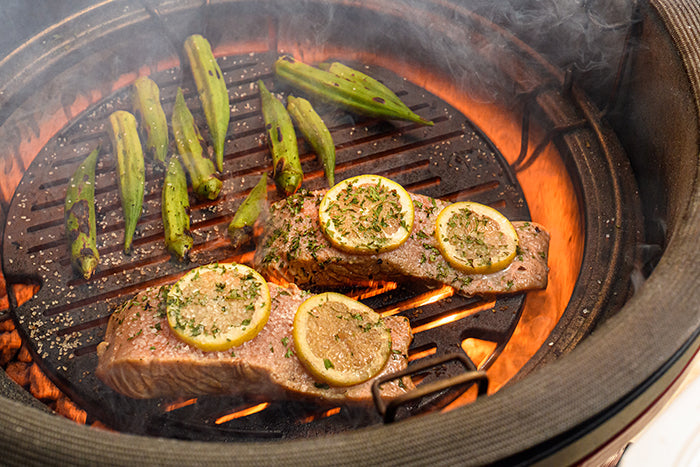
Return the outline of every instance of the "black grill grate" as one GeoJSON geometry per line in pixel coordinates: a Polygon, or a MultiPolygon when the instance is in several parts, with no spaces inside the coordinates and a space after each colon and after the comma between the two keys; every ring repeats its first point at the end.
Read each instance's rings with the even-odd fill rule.
{"type": "MultiPolygon", "coordinates": [[[[116,182],[115,165],[105,128],[111,111],[130,108],[128,88],[122,89],[79,116],[46,144],[24,175],[9,208],[3,248],[3,270],[10,283],[37,283],[41,288],[31,300],[13,309],[18,326],[40,363],[56,383],[92,415],[118,430],[192,439],[260,439],[317,436],[381,422],[374,408],[328,407],[293,401],[271,402],[222,397],[201,397],[170,411],[170,400],[134,401],[114,393],[94,376],[97,344],[101,341],[109,315],[119,303],[146,287],[170,282],[192,267],[217,260],[249,261],[253,247],[233,252],[225,238],[226,227],[238,205],[263,172],[271,172],[271,161],[264,139],[256,80],[262,78],[271,89],[276,90],[271,66],[278,55],[269,52],[219,58],[228,85],[232,115],[222,177],[224,188],[218,201],[202,203],[193,201],[191,216],[195,245],[192,264],[182,264],[171,261],[163,243],[160,210],[161,173],[148,163],[144,207],[134,240],[134,252],[130,257],[122,255],[123,223],[116,182]],[[98,163],[96,194],[100,266],[94,278],[87,282],[72,272],[63,228],[63,205],[67,181],[77,165],[101,140],[104,144],[98,163]],[[217,424],[223,415],[252,407],[259,412],[217,424]]],[[[374,67],[368,72],[388,84],[413,110],[436,123],[434,127],[361,118],[322,105],[318,109],[331,130],[337,149],[337,181],[360,173],[378,173],[397,181],[411,191],[454,201],[466,198],[496,207],[512,219],[530,219],[521,189],[511,169],[489,141],[458,110],[385,69],[374,67]]],[[[401,307],[400,313],[410,319],[413,329],[461,311],[464,318],[417,333],[411,348],[411,355],[422,353],[438,356],[460,351],[463,339],[476,338],[495,342],[494,358],[504,348],[518,320],[524,299],[522,295],[485,302],[479,299],[450,296],[422,306],[410,305],[430,289],[401,286],[362,300],[377,310],[401,307]]],[[[206,139],[206,126],[194,88],[177,68],[151,75],[159,84],[166,114],[170,115],[177,86],[182,86],[188,103],[206,139]]],[[[324,188],[323,169],[302,142],[299,150],[305,174],[304,189],[324,188]]],[[[404,416],[446,403],[455,393],[405,408],[404,416]]],[[[423,383],[463,370],[444,366],[425,375],[423,383]]]]}

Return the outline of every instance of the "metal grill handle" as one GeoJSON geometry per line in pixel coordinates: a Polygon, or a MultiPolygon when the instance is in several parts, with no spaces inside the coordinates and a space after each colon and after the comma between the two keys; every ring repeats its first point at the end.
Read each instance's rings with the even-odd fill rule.
{"type": "Polygon", "coordinates": [[[478,383],[478,389],[477,398],[486,395],[488,390],[488,379],[486,372],[475,370],[472,362],[463,354],[455,353],[422,362],[398,372],[378,378],[374,382],[372,386],[372,396],[377,410],[383,417],[385,423],[390,423],[394,421],[398,408],[407,403],[444,390],[471,383],[478,383]],[[381,386],[387,382],[414,375],[444,364],[450,361],[457,361],[463,364],[467,370],[466,372],[452,377],[439,380],[419,387],[412,391],[393,398],[387,402],[382,399],[380,392],[381,386]]]}

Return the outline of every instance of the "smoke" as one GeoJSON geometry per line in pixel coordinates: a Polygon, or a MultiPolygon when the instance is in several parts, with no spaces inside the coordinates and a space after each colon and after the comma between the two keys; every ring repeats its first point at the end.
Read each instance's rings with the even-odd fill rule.
{"type": "Polygon", "coordinates": [[[643,0],[507,0],[494,2],[486,0],[472,0],[474,11],[507,29],[559,68],[572,71],[579,83],[600,106],[611,94],[620,64],[625,58],[625,46],[631,44],[630,32],[635,24],[642,19],[638,17],[643,0]]]}
{"type": "MultiPolygon", "coordinates": [[[[363,2],[336,2],[322,8],[313,8],[313,1],[289,2],[289,11],[278,16],[281,36],[299,35],[303,30],[306,44],[319,50],[329,43],[342,43],[367,50],[377,46],[377,52],[391,53],[398,58],[425,64],[430,62],[456,79],[467,90],[476,86],[497,93],[504,80],[489,62],[510,46],[495,33],[485,41],[474,40],[471,12],[507,30],[559,68],[572,71],[576,80],[601,107],[612,93],[631,29],[636,21],[640,0],[451,0],[438,0],[431,2],[420,0],[405,0],[385,1],[374,0],[363,2]],[[304,15],[297,14],[301,3],[307,11],[304,15]],[[462,47],[470,43],[478,44],[478,49],[462,47]]],[[[279,8],[288,9],[284,3],[279,8]]]]}

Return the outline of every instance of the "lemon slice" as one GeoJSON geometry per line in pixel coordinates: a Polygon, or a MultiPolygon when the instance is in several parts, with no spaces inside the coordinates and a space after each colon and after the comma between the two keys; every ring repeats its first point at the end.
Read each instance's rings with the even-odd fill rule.
{"type": "Polygon", "coordinates": [[[518,244],[518,236],[510,221],[498,211],[488,206],[472,202],[457,202],[444,208],[437,217],[435,233],[439,249],[445,259],[455,268],[471,274],[489,274],[506,268],[513,260],[516,255],[518,244]]]}
{"type": "Polygon", "coordinates": [[[317,379],[335,386],[348,386],[358,384],[368,380],[380,372],[385,365],[391,353],[391,335],[378,314],[365,305],[341,294],[329,292],[313,296],[301,304],[296,312],[293,324],[293,335],[296,354],[307,370],[317,379]]]}
{"type": "Polygon", "coordinates": [[[405,189],[395,182],[377,175],[361,175],[344,180],[335,185],[326,193],[319,206],[319,219],[322,230],[331,243],[337,248],[347,252],[365,254],[372,254],[395,249],[405,242],[411,232],[414,218],[414,209],[412,201],[405,189]]]}
{"type": "Polygon", "coordinates": [[[185,342],[206,351],[222,351],[241,344],[255,337],[265,325],[270,314],[271,300],[267,283],[256,271],[244,265],[236,264],[216,263],[191,270],[172,286],[168,293],[166,311],[169,325],[173,332],[185,342]]]}

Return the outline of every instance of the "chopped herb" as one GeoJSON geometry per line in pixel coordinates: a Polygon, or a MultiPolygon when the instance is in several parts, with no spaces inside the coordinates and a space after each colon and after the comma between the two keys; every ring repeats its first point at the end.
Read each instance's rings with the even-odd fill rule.
{"type": "Polygon", "coordinates": [[[329,359],[325,358],[323,360],[325,369],[329,369],[334,368],[334,366],[332,362],[329,359]]]}
{"type": "Polygon", "coordinates": [[[137,337],[141,335],[143,330],[142,329],[138,329],[140,330],[134,335],[126,339],[129,341],[130,341],[137,337]]]}

